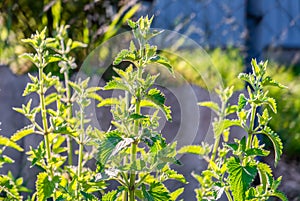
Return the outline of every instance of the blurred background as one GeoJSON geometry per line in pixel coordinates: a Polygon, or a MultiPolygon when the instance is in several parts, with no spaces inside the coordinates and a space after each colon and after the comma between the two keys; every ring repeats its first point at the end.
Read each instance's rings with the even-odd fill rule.
{"type": "MultiPolygon", "coordinates": [[[[269,73],[276,80],[289,87],[288,91],[270,88],[270,94],[277,99],[278,113],[271,121],[271,125],[284,141],[284,153],[281,163],[274,169],[275,175],[283,175],[282,191],[286,193],[290,200],[300,200],[300,80],[300,0],[266,0],[262,1],[250,0],[191,0],[187,1],[173,0],[146,0],[142,1],[132,0],[40,0],[0,0],[0,118],[2,134],[8,136],[26,124],[25,119],[10,108],[19,106],[26,101],[21,95],[27,81],[26,73],[36,71],[35,67],[28,61],[17,57],[22,53],[31,51],[30,47],[21,43],[20,39],[27,38],[37,30],[41,30],[47,25],[49,35],[53,34],[57,26],[64,24],[70,24],[69,34],[70,38],[88,44],[87,48],[79,49],[74,52],[79,66],[93,49],[110,38],[119,33],[130,30],[125,21],[130,18],[134,20],[143,15],[155,16],[152,27],[171,30],[182,34],[192,39],[205,49],[211,58],[211,62],[207,62],[196,55],[190,55],[189,60],[194,59],[193,63],[199,63],[196,67],[210,69],[212,64],[221,75],[225,86],[234,85],[237,91],[243,90],[244,86],[236,77],[242,71],[249,71],[251,57],[260,60],[269,60],[269,73]]],[[[186,62],[170,57],[176,71],[182,74],[189,83],[201,88],[208,88],[198,76],[186,66],[186,62]]],[[[23,154],[11,151],[19,165],[10,168],[17,177],[25,174],[21,167],[25,163],[23,154]]],[[[46,69],[59,75],[59,69],[54,65],[46,69]]],[[[20,142],[26,147],[28,142],[24,141],[20,142]]]]}

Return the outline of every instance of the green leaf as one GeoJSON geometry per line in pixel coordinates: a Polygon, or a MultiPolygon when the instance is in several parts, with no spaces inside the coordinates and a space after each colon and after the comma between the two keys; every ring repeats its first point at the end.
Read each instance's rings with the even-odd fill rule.
{"type": "Polygon", "coordinates": [[[72,45],[71,46],[70,50],[80,47],[80,48],[84,48],[87,47],[87,44],[77,41],[73,41],[72,45]]]}
{"type": "Polygon", "coordinates": [[[0,145],[6,146],[10,147],[19,151],[23,151],[23,148],[21,147],[13,141],[5,137],[0,135],[0,145]]]}
{"type": "Polygon", "coordinates": [[[110,81],[104,86],[104,88],[102,89],[107,90],[121,90],[128,91],[130,92],[129,88],[125,84],[118,80],[115,79],[110,81]]]}
{"type": "Polygon", "coordinates": [[[277,166],[278,162],[280,159],[280,157],[282,153],[283,146],[282,142],[280,138],[271,128],[267,127],[265,127],[263,131],[262,129],[262,133],[266,135],[272,142],[274,147],[275,153],[275,167],[277,166]]]}
{"type": "Polygon", "coordinates": [[[272,171],[269,165],[261,162],[259,162],[257,166],[257,169],[259,174],[260,180],[264,190],[267,191],[268,186],[270,186],[270,184],[268,178],[269,176],[273,176],[272,173],[272,171]]]}
{"type": "Polygon", "coordinates": [[[247,156],[268,156],[270,152],[270,151],[259,148],[249,148],[251,149],[247,149],[245,152],[247,156]]]}
{"type": "Polygon", "coordinates": [[[174,74],[173,68],[168,59],[161,55],[157,55],[155,56],[150,58],[150,62],[155,63],[161,64],[162,65],[166,67],[172,74],[173,76],[174,74]]]}
{"type": "Polygon", "coordinates": [[[101,166],[100,168],[103,169],[107,161],[112,154],[119,142],[120,142],[123,140],[121,136],[124,134],[116,130],[114,130],[109,132],[108,132],[103,140],[100,140],[96,143],[98,144],[98,148],[97,159],[101,166]]]}
{"type": "Polygon", "coordinates": [[[118,65],[123,61],[129,61],[133,62],[137,60],[137,58],[135,54],[129,50],[128,49],[125,49],[121,50],[121,52],[119,52],[115,59],[113,63],[113,65],[118,65]]]}
{"type": "Polygon", "coordinates": [[[266,100],[267,103],[273,111],[274,113],[278,113],[277,112],[276,100],[273,98],[269,98],[271,97],[267,98],[267,102],[266,100]]]}
{"type": "Polygon", "coordinates": [[[70,81],[68,82],[71,87],[79,94],[82,94],[82,90],[79,85],[73,82],[70,81]]]}
{"type": "Polygon", "coordinates": [[[155,89],[150,93],[151,89],[148,93],[145,98],[146,98],[146,100],[142,100],[140,104],[142,108],[143,107],[151,107],[159,109],[164,113],[168,121],[172,121],[171,110],[170,111],[170,106],[165,106],[167,105],[162,104],[162,102],[164,99],[164,97],[162,93],[157,93],[155,89]]]}
{"type": "Polygon", "coordinates": [[[38,201],[43,201],[50,197],[54,191],[56,184],[59,183],[60,179],[59,176],[54,176],[54,178],[50,179],[48,174],[45,172],[40,172],[37,177],[37,179],[36,184],[38,201]]]}
{"type": "Polygon", "coordinates": [[[197,145],[187,145],[189,146],[185,146],[181,148],[178,152],[180,154],[186,154],[186,153],[190,154],[203,155],[207,154],[207,148],[206,150],[203,146],[197,145]]]}
{"type": "Polygon", "coordinates": [[[27,83],[26,88],[25,88],[23,93],[22,96],[26,96],[30,94],[31,93],[37,92],[39,89],[39,85],[37,84],[31,83],[27,83]]]}
{"type": "Polygon", "coordinates": [[[256,75],[260,75],[260,73],[261,69],[257,63],[256,59],[252,59],[251,62],[252,70],[255,76],[256,75]]]}
{"type": "Polygon", "coordinates": [[[35,64],[38,63],[38,59],[36,55],[31,53],[25,53],[19,56],[22,58],[27,59],[31,61],[31,62],[35,64]]]}
{"type": "Polygon", "coordinates": [[[238,120],[234,120],[224,119],[224,120],[216,122],[213,123],[213,125],[215,136],[218,136],[222,134],[224,130],[232,126],[240,126],[240,121],[238,120]]]}
{"type": "Polygon", "coordinates": [[[210,101],[204,101],[206,102],[201,102],[197,104],[203,107],[207,107],[211,109],[212,109],[217,115],[220,110],[219,105],[217,103],[210,101]]]}
{"type": "Polygon", "coordinates": [[[99,200],[95,197],[97,196],[92,195],[94,194],[87,193],[83,191],[80,191],[80,193],[84,196],[85,200],[86,201],[96,201],[99,200]]]}
{"type": "Polygon", "coordinates": [[[151,183],[148,192],[145,188],[145,186],[142,186],[142,189],[144,197],[149,201],[163,201],[161,200],[167,201],[171,199],[170,193],[169,192],[166,187],[162,183],[158,182],[155,182],[151,183]]]}
{"type": "Polygon", "coordinates": [[[148,117],[146,116],[134,113],[135,114],[132,114],[128,117],[131,119],[135,120],[144,119],[148,119],[148,117]]]}
{"type": "Polygon", "coordinates": [[[106,106],[116,105],[120,104],[120,100],[116,98],[105,98],[107,99],[103,99],[99,104],[98,102],[97,107],[101,107],[106,106]]]}
{"type": "Polygon", "coordinates": [[[52,93],[48,95],[45,97],[45,104],[46,106],[54,102],[58,99],[58,94],[56,93],[52,93]]]}
{"type": "Polygon", "coordinates": [[[154,100],[152,101],[158,104],[164,104],[165,102],[165,97],[163,93],[159,90],[156,88],[152,88],[154,89],[150,89],[147,94],[147,96],[150,98],[148,99],[154,100]]]}
{"type": "Polygon", "coordinates": [[[56,54],[57,55],[49,55],[45,57],[45,61],[47,64],[55,62],[62,61],[63,59],[60,55],[56,54]]]}
{"type": "Polygon", "coordinates": [[[282,89],[287,88],[287,87],[279,83],[274,80],[269,76],[268,76],[264,78],[262,82],[262,85],[265,86],[274,86],[278,87],[282,89]]]}
{"type": "Polygon", "coordinates": [[[239,161],[238,161],[233,157],[228,160],[227,165],[228,170],[229,174],[229,182],[232,193],[234,200],[243,201],[245,200],[245,193],[248,188],[249,188],[257,173],[256,165],[248,163],[244,166],[241,165],[239,161]]]}
{"type": "Polygon", "coordinates": [[[34,133],[35,132],[34,127],[33,125],[31,125],[24,127],[25,128],[19,130],[15,133],[13,135],[11,138],[11,140],[15,142],[29,135],[34,133]]]}
{"type": "Polygon", "coordinates": [[[245,98],[244,94],[240,94],[239,96],[238,105],[238,110],[239,112],[245,107],[247,103],[247,99],[245,98]]]}
{"type": "Polygon", "coordinates": [[[177,173],[176,171],[172,169],[169,169],[164,172],[166,175],[167,173],[168,179],[173,179],[181,182],[186,184],[187,182],[185,178],[182,174],[177,173]]]}
{"type": "Polygon", "coordinates": [[[104,194],[101,200],[104,201],[116,201],[117,197],[118,197],[119,191],[115,190],[109,192],[105,194],[104,194]]]}
{"type": "Polygon", "coordinates": [[[238,78],[244,81],[250,83],[248,84],[252,84],[252,76],[248,74],[244,73],[240,73],[238,76],[238,78]]]}
{"type": "Polygon", "coordinates": [[[179,188],[170,194],[171,198],[172,201],[176,201],[179,196],[184,192],[184,188],[179,188]]]}
{"type": "Polygon", "coordinates": [[[273,192],[271,196],[276,197],[277,197],[283,201],[288,201],[288,199],[285,194],[281,192],[276,190],[277,191],[273,192]]]}

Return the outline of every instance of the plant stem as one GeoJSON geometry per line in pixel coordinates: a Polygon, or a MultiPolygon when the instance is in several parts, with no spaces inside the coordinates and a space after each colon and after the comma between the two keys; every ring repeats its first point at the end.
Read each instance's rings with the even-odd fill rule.
{"type": "MultiPolygon", "coordinates": [[[[79,151],[78,162],[77,175],[78,179],[79,180],[81,176],[82,169],[83,153],[83,149],[84,131],[84,108],[80,107],[80,130],[81,130],[79,142],[79,151]]],[[[79,199],[79,193],[78,193],[80,189],[79,188],[79,181],[78,181],[77,186],[77,192],[76,190],[78,201],[79,199]]]]}
{"type": "Polygon", "coordinates": [[[227,188],[225,188],[225,193],[228,199],[228,201],[233,201],[233,200],[227,188]]]}
{"type": "MultiPolygon", "coordinates": [[[[210,162],[211,161],[214,161],[217,153],[217,150],[219,146],[221,135],[221,133],[219,136],[215,136],[215,140],[212,153],[211,158],[210,162]]],[[[220,113],[219,120],[217,121],[221,122],[223,121],[225,113],[225,107],[227,103],[227,100],[226,102],[222,101],[220,113]]]]}
{"type": "MultiPolygon", "coordinates": [[[[129,199],[130,201],[134,201],[135,199],[135,186],[136,174],[134,170],[131,170],[130,177],[129,195],[129,199]]],[[[138,142],[137,138],[131,145],[131,164],[134,164],[136,160],[136,151],[138,142]]],[[[135,112],[136,114],[140,114],[140,94],[140,90],[139,90],[137,95],[135,108],[135,112]]],[[[134,125],[134,131],[135,137],[137,137],[139,132],[139,120],[135,120],[134,125]]],[[[141,78],[142,76],[142,71],[141,67],[138,67],[138,77],[141,78]]]]}
{"type": "MultiPolygon", "coordinates": [[[[43,73],[43,66],[42,53],[39,51],[38,51],[40,66],[38,67],[39,71],[40,89],[39,95],[41,112],[42,124],[43,124],[44,138],[46,149],[47,161],[47,165],[49,166],[50,170],[49,168],[51,178],[53,178],[54,174],[53,175],[52,165],[48,165],[51,163],[51,152],[49,136],[49,131],[48,126],[46,109],[45,100],[44,82],[43,73]]],[[[53,200],[55,200],[55,191],[53,194],[53,200]]]]}
{"type": "MultiPolygon", "coordinates": [[[[65,71],[64,73],[65,85],[66,89],[67,105],[67,119],[73,118],[72,117],[72,111],[71,94],[71,89],[69,85],[69,78],[68,71],[65,71]]],[[[68,159],[68,164],[71,165],[73,164],[73,142],[72,138],[69,137],[71,136],[66,136],[67,141],[68,159]]]]}
{"type": "Polygon", "coordinates": [[[256,105],[252,105],[252,107],[250,121],[248,135],[247,143],[246,145],[246,149],[250,149],[251,148],[251,144],[253,139],[253,133],[254,125],[255,121],[256,111],[257,106],[256,105]]]}

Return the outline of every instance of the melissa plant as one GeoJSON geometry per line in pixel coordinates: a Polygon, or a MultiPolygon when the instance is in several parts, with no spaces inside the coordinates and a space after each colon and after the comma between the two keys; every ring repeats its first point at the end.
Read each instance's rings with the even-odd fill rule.
{"type": "Polygon", "coordinates": [[[30,38],[22,41],[32,46],[36,53],[27,53],[22,56],[28,58],[38,69],[38,76],[28,74],[31,82],[27,84],[23,94],[25,96],[34,93],[38,95],[38,105],[32,107],[32,98],[21,108],[13,108],[18,112],[24,114],[29,120],[31,124],[18,131],[11,137],[11,141],[15,142],[33,133],[42,135],[44,140],[42,140],[37,148],[30,148],[28,159],[30,160],[33,166],[38,166],[42,171],[37,175],[36,186],[36,191],[30,200],[45,200],[51,197],[54,200],[81,200],[89,198],[95,199],[93,192],[103,189],[105,185],[102,181],[95,181],[96,173],[84,167],[85,162],[92,158],[92,153],[84,151],[84,146],[88,139],[87,135],[96,132],[93,128],[85,126],[88,120],[85,115],[85,109],[90,103],[92,99],[101,100],[100,96],[96,94],[98,87],[88,87],[88,79],[72,83],[69,79],[69,71],[76,66],[74,62],[76,60],[69,54],[72,49],[86,45],[77,41],[73,41],[67,37],[67,26],[61,26],[57,31],[56,38],[46,38],[46,28],[42,31],[37,33],[30,38]],[[65,79],[65,85],[60,81],[58,77],[43,73],[45,69],[50,63],[54,63],[60,67],[65,79]],[[79,144],[78,150],[73,150],[71,144],[71,138],[79,144]],[[73,163],[72,156],[78,151],[78,160],[76,167],[73,163]],[[74,117],[72,111],[75,104],[79,106],[79,111],[75,111],[74,117]],[[69,145],[66,147],[62,144],[67,140],[69,145]],[[67,157],[64,152],[68,152],[68,164],[66,164],[67,157]],[[41,123],[37,120],[41,118],[41,123]],[[70,92],[72,87],[73,93],[70,92]]]}
{"type": "Polygon", "coordinates": [[[98,159],[98,169],[103,178],[111,180],[115,180],[119,183],[119,187],[115,190],[103,195],[102,200],[128,200],[133,201],[137,199],[156,200],[175,200],[183,191],[183,187],[171,193],[165,186],[163,182],[169,179],[175,179],[185,183],[186,181],[183,175],[179,174],[170,168],[170,164],[181,164],[176,158],[176,143],[168,144],[158,129],[159,123],[159,111],[162,112],[167,120],[171,121],[171,112],[170,107],[165,105],[165,95],[158,89],[153,86],[159,74],[151,75],[145,71],[149,67],[154,64],[160,64],[173,73],[172,67],[166,58],[157,53],[157,47],[149,44],[149,40],[160,33],[149,29],[153,18],[142,17],[136,22],[129,20],[128,24],[132,29],[134,40],[130,42],[130,47],[121,51],[114,60],[114,65],[118,65],[125,60],[131,63],[125,70],[114,68],[114,71],[119,75],[115,77],[102,88],[105,90],[119,90],[123,91],[123,95],[116,98],[111,98],[105,99],[98,104],[99,107],[106,106],[112,106],[111,111],[113,116],[112,125],[115,127],[102,134],[95,140],[95,144],[98,148],[97,161],[98,159]],[[152,108],[151,112],[147,112],[146,108],[152,108]]]}
{"type": "Polygon", "coordinates": [[[200,184],[200,188],[195,189],[197,200],[217,200],[225,193],[228,200],[243,201],[267,200],[271,197],[277,197],[282,200],[287,200],[286,196],[277,189],[281,181],[281,177],[275,179],[273,176],[271,166],[257,159],[268,156],[271,152],[265,149],[265,144],[259,141],[257,135],[265,135],[273,143],[275,156],[273,165],[277,165],[282,153],[282,143],[278,135],[267,125],[271,119],[270,111],[276,113],[277,111],[275,99],[268,96],[268,91],[264,90],[266,86],[273,86],[281,88],[286,88],[266,75],[267,62],[262,62],[258,63],[253,58],[252,63],[252,73],[248,74],[240,73],[239,78],[247,83],[247,94],[241,93],[237,105],[231,105],[229,101],[233,93],[233,87],[216,91],[220,98],[221,104],[219,105],[214,102],[204,102],[198,103],[202,106],[211,108],[217,116],[213,122],[213,126],[215,142],[212,147],[207,144],[183,147],[179,152],[197,154],[203,157],[208,163],[207,169],[200,174],[193,173],[193,175],[200,184]],[[228,138],[230,134],[230,127],[237,126],[243,129],[248,135],[239,139],[234,139],[233,143],[228,143],[228,138]],[[229,119],[228,115],[236,114],[237,119],[229,119]],[[254,180],[258,175],[258,185],[254,180]],[[263,108],[262,115],[258,109],[263,108]]]}

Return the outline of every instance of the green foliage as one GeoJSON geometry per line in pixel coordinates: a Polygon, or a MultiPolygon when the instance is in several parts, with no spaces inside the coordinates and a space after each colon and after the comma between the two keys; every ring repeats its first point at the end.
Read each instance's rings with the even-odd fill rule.
{"type": "Polygon", "coordinates": [[[281,155],[283,147],[281,140],[278,136],[268,125],[271,119],[269,112],[270,108],[275,113],[277,112],[275,99],[269,96],[267,91],[265,90],[265,86],[269,85],[281,88],[286,88],[271,78],[272,77],[266,75],[267,62],[262,62],[258,63],[253,59],[251,64],[253,72],[248,74],[242,73],[238,77],[248,83],[248,94],[240,94],[237,105],[230,105],[229,100],[233,93],[233,87],[222,90],[216,90],[221,100],[221,105],[211,102],[200,103],[200,106],[209,107],[218,115],[213,124],[215,142],[213,148],[207,152],[200,146],[190,146],[182,148],[181,152],[192,153],[200,155],[204,155],[204,159],[208,162],[208,167],[199,175],[193,174],[200,184],[200,188],[195,189],[197,200],[218,200],[224,192],[229,200],[243,201],[258,200],[267,200],[271,197],[275,196],[283,200],[287,200],[284,194],[277,190],[281,179],[282,178],[274,179],[271,168],[268,164],[257,161],[256,157],[259,156],[263,157],[268,156],[270,152],[264,149],[265,144],[261,144],[256,136],[262,134],[266,135],[273,143],[275,155],[274,163],[276,167],[281,155]],[[242,128],[248,135],[240,139],[234,139],[234,143],[227,143],[231,126],[237,126],[242,128]],[[259,177],[259,184],[251,188],[254,179],[258,173],[259,177]],[[266,106],[262,115],[260,115],[257,109],[260,106],[266,106]],[[228,115],[235,113],[238,119],[228,119],[228,115]],[[254,123],[256,118],[258,118],[258,126],[254,123]],[[223,143],[219,140],[223,137],[223,143]]]}
{"type": "Polygon", "coordinates": [[[171,194],[162,182],[171,179],[186,183],[186,179],[168,166],[171,164],[181,164],[176,158],[176,143],[168,145],[162,135],[157,129],[159,125],[159,121],[158,111],[163,112],[167,120],[172,120],[170,107],[165,105],[166,96],[158,89],[152,87],[158,75],[145,74],[145,68],[153,63],[157,63],[167,68],[173,73],[172,68],[168,60],[157,53],[157,47],[148,45],[148,40],[158,34],[158,32],[151,32],[150,27],[153,18],[142,17],[136,22],[129,20],[128,23],[132,30],[135,38],[138,43],[137,47],[132,40],[129,49],[123,50],[118,54],[114,61],[114,65],[117,65],[124,61],[128,61],[132,64],[124,70],[114,69],[119,77],[115,77],[102,88],[105,90],[120,90],[125,91],[125,95],[118,98],[110,98],[102,100],[98,106],[112,106],[111,110],[113,117],[112,123],[116,128],[113,130],[108,131],[95,141],[98,151],[97,157],[98,161],[98,169],[106,178],[118,181],[124,191],[121,193],[117,191],[112,191],[102,197],[105,200],[128,200],[132,201],[138,198],[156,201],[161,200],[174,200],[181,194],[183,190],[179,190],[171,194]],[[143,113],[141,109],[146,107],[154,109],[153,113],[149,114],[143,113]],[[150,172],[156,172],[156,178],[150,176],[150,172]]]}

